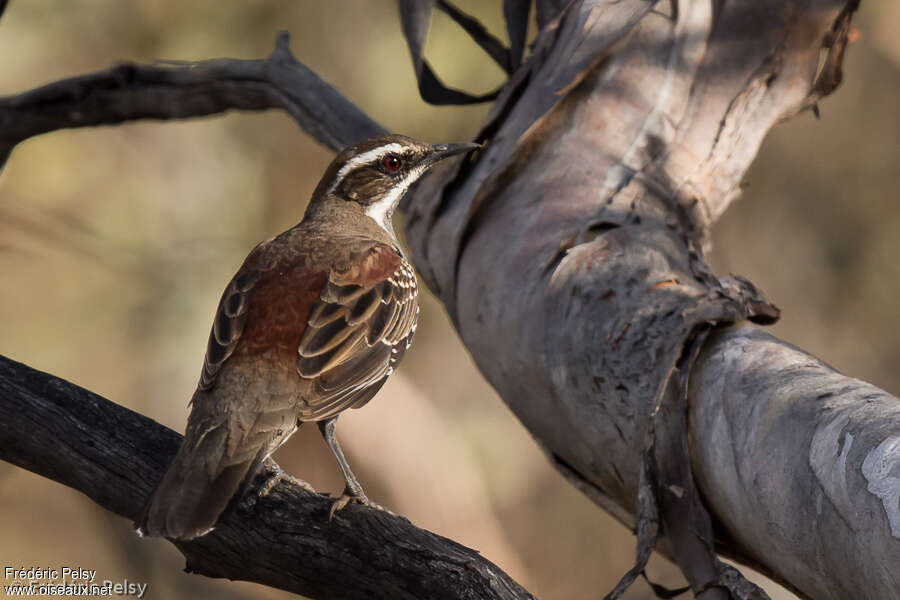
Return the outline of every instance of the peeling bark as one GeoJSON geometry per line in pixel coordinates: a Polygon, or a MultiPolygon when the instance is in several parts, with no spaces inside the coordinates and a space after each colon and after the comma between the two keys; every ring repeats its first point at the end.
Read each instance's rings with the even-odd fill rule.
{"type": "MultiPolygon", "coordinates": [[[[540,34],[528,63],[506,84],[479,138],[488,145],[477,163],[466,163],[421,187],[409,203],[408,237],[417,267],[443,301],[479,368],[568,478],[640,534],[654,518],[642,502],[650,477],[663,521],[663,548],[682,568],[698,596],[726,587],[735,598],[762,593],[709,571],[714,559],[696,561],[704,543],[712,543],[701,508],[709,508],[717,550],[761,570],[807,597],[898,597],[884,574],[900,570],[900,550],[890,528],[890,509],[864,527],[864,540],[878,539],[868,565],[841,544],[806,546],[799,534],[775,550],[775,536],[760,536],[767,512],[736,509],[737,503],[707,500],[724,464],[696,461],[697,444],[713,444],[695,419],[698,378],[691,377],[688,431],[698,503],[674,512],[694,525],[679,533],[677,517],[665,522],[666,502],[692,490],[670,480],[678,465],[660,465],[658,448],[647,453],[647,440],[670,440],[669,450],[679,448],[673,435],[679,390],[665,391],[673,376],[691,375],[678,368],[692,332],[753,316],[764,323],[778,316],[761,294],[743,278],[717,278],[703,261],[710,226],[736,196],[742,178],[769,127],[811,105],[840,78],[840,63],[855,2],[830,1],[729,3],[681,2],[666,5],[635,1],[574,2],[540,34]],[[753,533],[744,539],[730,529],[753,533]]],[[[899,468],[891,434],[865,426],[875,458],[855,468],[871,474],[874,485],[859,470],[850,489],[880,502],[896,493],[890,478],[899,468]]],[[[777,507],[785,517],[800,503],[811,510],[793,527],[823,526],[810,502],[819,480],[792,484],[773,476],[773,485],[727,489],[755,499],[754,509],[777,507]]],[[[810,377],[802,389],[785,388],[781,394],[816,394],[829,381],[810,377]]],[[[752,421],[734,420],[750,440],[764,434],[752,421]]],[[[696,361],[697,372],[706,372],[709,355],[705,350],[696,361]]],[[[747,448],[734,443],[729,445],[741,465],[747,448]]],[[[778,389],[783,381],[774,371],[768,384],[778,389]]],[[[773,442],[770,464],[783,460],[773,442]]],[[[832,540],[848,533],[835,528],[832,540]]]]}

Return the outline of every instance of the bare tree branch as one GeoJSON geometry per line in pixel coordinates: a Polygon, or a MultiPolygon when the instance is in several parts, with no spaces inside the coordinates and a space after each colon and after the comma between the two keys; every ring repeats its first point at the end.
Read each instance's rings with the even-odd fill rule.
{"type": "MultiPolygon", "coordinates": [[[[378,510],[352,505],[328,519],[332,500],[281,481],[267,497],[258,497],[259,486],[265,481],[265,473],[210,534],[190,542],[174,542],[187,559],[187,570],[208,576],[252,581],[315,598],[344,599],[403,598],[530,600],[531,595],[493,564],[473,550],[412,525],[408,520],[378,510]]],[[[133,521],[179,446],[182,436],[155,422],[73,384],[0,356],[0,410],[5,422],[0,431],[0,458],[76,489],[110,511],[133,521]]]]}
{"type": "Polygon", "coordinates": [[[199,62],[172,62],[147,65],[124,63],[107,70],[63,80],[14,96],[0,98],[0,166],[5,161],[16,144],[32,136],[64,128],[117,124],[140,119],[168,120],[211,115],[232,109],[249,110],[283,109],[291,115],[305,132],[330,149],[337,150],[357,141],[387,132],[331,86],[294,58],[289,47],[289,35],[283,32],[279,35],[274,53],[266,60],[217,59],[199,62]]]}

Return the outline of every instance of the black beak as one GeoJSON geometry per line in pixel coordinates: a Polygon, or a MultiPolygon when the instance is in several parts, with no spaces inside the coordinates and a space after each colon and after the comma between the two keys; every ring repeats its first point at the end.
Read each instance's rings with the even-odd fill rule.
{"type": "Polygon", "coordinates": [[[432,164],[440,161],[451,156],[470,152],[481,148],[482,146],[476,143],[456,143],[452,144],[438,144],[433,146],[433,154],[429,157],[432,164]]]}

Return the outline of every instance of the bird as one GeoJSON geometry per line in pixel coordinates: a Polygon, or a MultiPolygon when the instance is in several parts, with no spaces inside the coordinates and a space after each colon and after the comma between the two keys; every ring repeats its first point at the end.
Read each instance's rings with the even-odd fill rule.
{"type": "Polygon", "coordinates": [[[357,143],[342,150],[330,164],[315,189],[300,223],[253,248],[222,294],[212,325],[198,386],[191,399],[191,407],[183,442],[135,523],[139,535],[189,540],[211,532],[233,497],[242,494],[265,460],[305,422],[315,422],[346,479],[344,492],[332,506],[332,515],[350,501],[372,505],[348,464],[335,434],[336,420],[345,409],[362,407],[378,392],[410,346],[419,314],[415,273],[403,251],[392,226],[393,211],[412,184],[438,162],[480,148],[472,143],[432,145],[393,133],[357,143]]]}

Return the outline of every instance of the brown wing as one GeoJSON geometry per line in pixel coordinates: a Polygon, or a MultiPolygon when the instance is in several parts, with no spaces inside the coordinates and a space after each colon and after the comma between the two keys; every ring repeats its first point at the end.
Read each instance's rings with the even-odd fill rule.
{"type": "Polygon", "coordinates": [[[281,247],[288,243],[283,235],[261,243],[255,247],[226,288],[220,300],[209,339],[198,389],[205,392],[213,388],[222,367],[234,353],[251,356],[267,353],[283,355],[288,365],[295,357],[297,342],[304,333],[310,309],[319,296],[326,281],[327,273],[311,268],[296,254],[286,256],[281,247]]]}
{"type": "Polygon", "coordinates": [[[414,332],[418,313],[414,272],[398,251],[386,244],[376,243],[350,258],[346,269],[339,266],[333,269],[319,299],[310,312],[307,328],[300,343],[297,369],[302,378],[314,380],[310,394],[301,410],[303,420],[322,420],[339,413],[350,406],[359,407],[373,397],[397,364],[409,345],[414,332]]]}
{"type": "Polygon", "coordinates": [[[237,273],[228,284],[220,300],[210,334],[198,389],[205,391],[211,389],[222,366],[234,351],[241,336],[247,320],[251,297],[257,283],[267,269],[258,258],[263,252],[264,245],[268,242],[262,242],[253,249],[237,273]]]}

